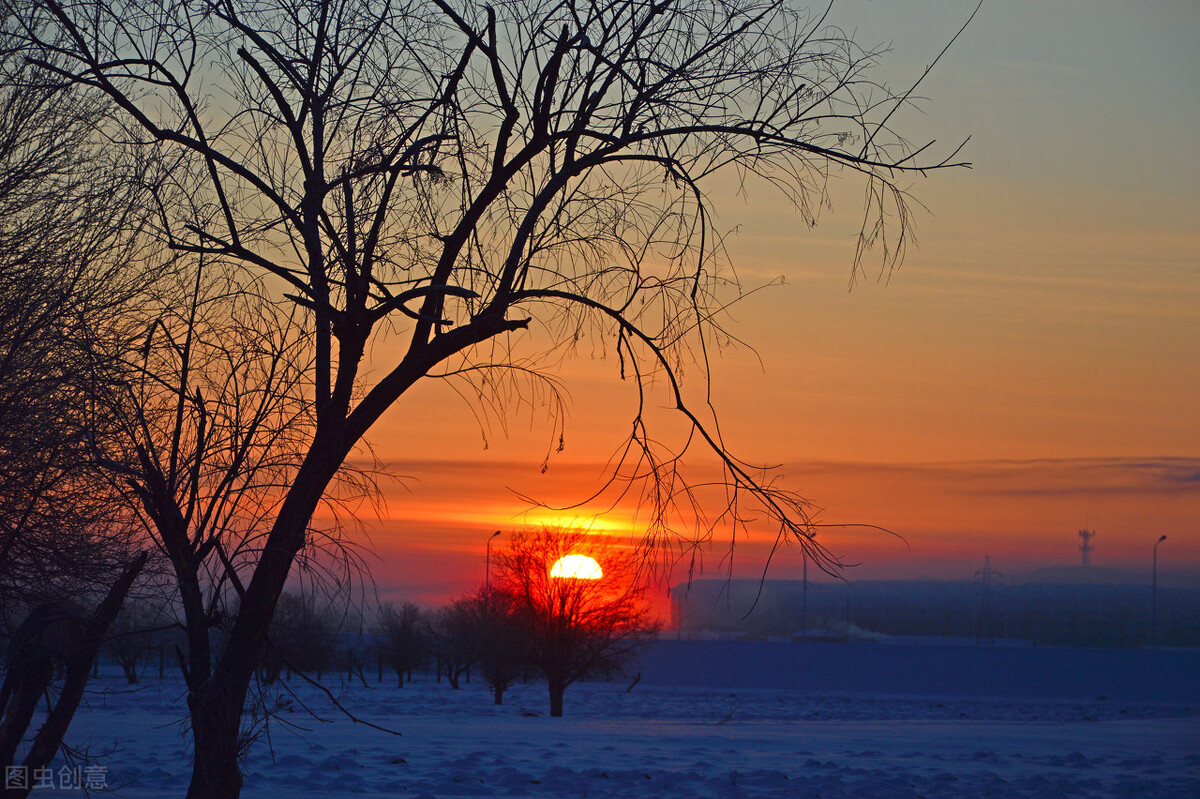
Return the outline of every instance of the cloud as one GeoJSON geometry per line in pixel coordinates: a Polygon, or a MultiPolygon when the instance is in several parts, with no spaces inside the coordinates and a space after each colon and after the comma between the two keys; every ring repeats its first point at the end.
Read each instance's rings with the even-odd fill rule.
{"type": "Polygon", "coordinates": [[[798,475],[834,475],[846,479],[904,482],[914,486],[937,487],[963,494],[995,496],[1043,496],[1084,497],[1097,494],[1186,494],[1200,491],[1200,458],[1164,457],[1160,458],[1105,458],[1005,460],[919,463],[798,462],[789,465],[789,471],[798,475]]]}

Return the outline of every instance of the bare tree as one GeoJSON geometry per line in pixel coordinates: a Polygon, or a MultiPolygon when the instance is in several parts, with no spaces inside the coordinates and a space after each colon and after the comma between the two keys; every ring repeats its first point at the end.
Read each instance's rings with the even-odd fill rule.
{"type": "MultiPolygon", "coordinates": [[[[96,425],[108,425],[109,434],[89,440],[89,456],[166,560],[185,645],[177,650],[178,661],[192,698],[208,687],[246,602],[248,582],[269,543],[265,533],[302,461],[305,442],[313,421],[311,398],[302,381],[310,357],[305,328],[295,320],[295,309],[262,302],[257,286],[224,267],[198,259],[191,263],[175,263],[173,273],[149,291],[136,318],[144,321],[138,335],[94,343],[106,362],[119,364],[113,379],[90,381],[89,405],[96,425]]],[[[311,593],[303,602],[284,601],[277,642],[265,637],[247,662],[267,678],[275,678],[293,654],[300,670],[328,668],[315,649],[299,645],[295,623],[327,626],[313,604],[317,593],[331,600],[348,598],[360,567],[356,546],[344,540],[342,498],[361,498],[371,485],[370,474],[347,466],[322,497],[334,518],[329,523],[305,525],[307,547],[299,568],[311,593]]],[[[188,702],[196,738],[212,733],[204,703],[188,702]]],[[[251,725],[228,744],[240,751],[250,744],[262,729],[251,725]]]]}
{"type": "Polygon", "coordinates": [[[162,628],[167,627],[167,621],[163,616],[160,608],[156,607],[148,600],[128,600],[109,629],[104,648],[122,669],[128,684],[133,685],[139,681],[139,667],[145,665],[160,642],[162,628]]]}
{"type": "Polygon", "coordinates": [[[503,695],[511,685],[529,675],[532,670],[525,653],[521,625],[508,594],[480,587],[476,592],[460,598],[438,612],[432,626],[434,653],[446,673],[453,688],[458,689],[461,674],[474,666],[491,691],[496,705],[503,705],[503,695]]]}
{"type": "Polygon", "coordinates": [[[509,607],[510,617],[517,622],[524,657],[546,678],[550,700],[550,716],[562,717],[565,688],[584,678],[621,673],[642,646],[657,634],[638,579],[639,553],[608,547],[597,537],[581,532],[544,529],[537,533],[516,533],[496,558],[498,578],[496,596],[509,607]],[[592,557],[602,574],[582,576],[557,571],[555,567],[566,557],[592,557]]]}
{"type": "Polygon", "coordinates": [[[398,608],[390,604],[384,604],[380,609],[378,624],[381,659],[396,672],[399,687],[403,687],[406,676],[410,676],[412,671],[422,667],[428,662],[431,652],[429,624],[418,605],[407,601],[398,608]]]}
{"type": "MultiPolygon", "coordinates": [[[[5,630],[11,630],[0,697],[0,769],[10,769],[21,746],[27,744],[21,766],[29,770],[45,768],[60,748],[82,696],[106,632],[147,561],[130,520],[114,503],[87,459],[87,376],[108,368],[90,359],[86,341],[108,328],[109,317],[136,296],[144,265],[139,243],[140,195],[136,186],[137,162],[121,164],[122,150],[101,148],[97,128],[103,126],[108,103],[28,65],[14,50],[13,21],[6,6],[0,10],[0,612],[5,630]],[[27,738],[41,697],[46,697],[46,716],[27,738]]],[[[26,793],[5,785],[4,797],[26,793]]]]}
{"type": "Polygon", "coordinates": [[[531,663],[530,653],[521,614],[513,596],[505,591],[489,591],[485,594],[481,593],[473,606],[478,614],[476,630],[479,642],[478,668],[481,678],[491,688],[495,705],[502,705],[505,692],[517,682],[530,678],[535,672],[536,664],[531,663]]]}
{"type": "Polygon", "coordinates": [[[52,79],[13,53],[12,19],[0,11],[0,612],[11,627],[30,606],[68,594],[85,601],[99,600],[120,573],[134,546],[127,519],[115,512],[86,458],[86,375],[106,368],[90,360],[87,342],[117,309],[127,306],[143,281],[145,262],[138,241],[141,196],[119,151],[102,151],[96,129],[104,125],[106,102],[52,79]]]}
{"type": "Polygon", "coordinates": [[[280,598],[269,633],[267,649],[260,661],[260,673],[266,683],[274,682],[285,669],[289,672],[294,669],[320,677],[334,668],[338,651],[339,624],[336,614],[330,607],[318,605],[315,597],[299,593],[285,592],[280,598]]]}
{"type": "Polygon", "coordinates": [[[461,599],[453,602],[450,606],[441,608],[431,614],[429,626],[429,640],[431,652],[436,662],[439,682],[443,672],[451,688],[456,690],[460,688],[462,678],[478,660],[480,655],[480,643],[476,615],[469,599],[461,599]]]}
{"type": "Polygon", "coordinates": [[[537,369],[588,340],[610,351],[640,397],[654,379],[664,384],[691,433],[679,447],[660,449],[639,410],[613,463],[613,478],[638,477],[652,517],[647,543],[699,544],[722,523],[736,532],[753,516],[833,570],[838,563],[813,539],[805,500],[731,455],[704,399],[690,402],[681,382],[684,364],[696,363],[701,389],[710,346],[728,340],[722,311],[740,290],[725,262],[703,186],[713,174],[728,172],[763,180],[793,201],[805,222],[814,222],[831,171],[842,168],[865,178],[867,203],[860,248],[882,247],[885,268],[902,256],[909,228],[905,177],[955,163],[904,143],[890,124],[913,90],[895,92],[870,77],[879,53],[861,48],[820,14],[811,15],[771,0],[644,3],[620,0],[589,5],[514,1],[486,7],[441,0],[396,5],[358,0],[283,0],[267,4],[216,0],[4,0],[18,10],[37,63],[78,85],[104,93],[123,110],[126,129],[112,136],[145,142],[177,163],[157,188],[193,201],[161,204],[160,235],[175,250],[239,265],[295,304],[313,343],[302,386],[311,394],[315,417],[281,502],[272,507],[219,665],[190,684],[196,764],[189,796],[233,796],[240,788],[235,741],[246,691],[278,597],[306,543],[313,513],[347,457],[385,411],[424,377],[453,378],[487,403],[520,399],[530,389],[554,390],[537,369]],[[681,531],[699,500],[680,467],[694,446],[715,456],[723,468],[719,503],[681,531]],[[398,358],[368,374],[363,362],[368,346],[383,338],[399,339],[398,358]]]}
{"type": "Polygon", "coordinates": [[[496,704],[502,705],[505,691],[514,683],[528,675],[531,669],[524,652],[520,624],[513,611],[509,597],[503,593],[487,591],[483,587],[454,601],[449,606],[439,609],[432,617],[430,627],[432,652],[438,663],[439,675],[444,672],[452,689],[460,688],[462,676],[474,668],[491,690],[496,704]]]}

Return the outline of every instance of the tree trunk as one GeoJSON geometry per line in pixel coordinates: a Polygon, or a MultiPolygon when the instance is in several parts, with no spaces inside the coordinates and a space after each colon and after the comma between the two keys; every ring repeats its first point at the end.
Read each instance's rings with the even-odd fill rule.
{"type": "Polygon", "coordinates": [[[189,699],[194,751],[192,778],[186,799],[237,799],[243,782],[238,763],[238,744],[241,714],[245,695],[245,691],[222,690],[214,676],[201,698],[189,699]]]}
{"type": "MultiPolygon", "coordinates": [[[[20,679],[10,674],[6,688],[11,687],[5,698],[5,706],[0,709],[0,766],[7,767],[13,764],[14,756],[32,720],[39,700],[52,681],[50,667],[47,663],[43,670],[24,679],[20,679]]],[[[8,796],[7,792],[1,795],[8,796]]]]}
{"type": "MultiPolygon", "coordinates": [[[[109,627],[118,614],[131,585],[143,569],[149,554],[144,552],[131,562],[112,586],[103,601],[98,605],[91,618],[86,621],[84,633],[71,649],[64,683],[58,699],[35,737],[23,762],[24,767],[30,775],[46,767],[61,747],[63,738],[83,697],[87,682],[97,660],[99,650],[109,627]]],[[[3,792],[4,799],[27,796],[29,791],[8,789],[3,792]]],[[[7,758],[5,766],[12,762],[7,758]]]]}
{"type": "Polygon", "coordinates": [[[504,688],[500,685],[496,685],[493,692],[494,694],[494,704],[498,706],[502,705],[503,703],[504,688]]]}

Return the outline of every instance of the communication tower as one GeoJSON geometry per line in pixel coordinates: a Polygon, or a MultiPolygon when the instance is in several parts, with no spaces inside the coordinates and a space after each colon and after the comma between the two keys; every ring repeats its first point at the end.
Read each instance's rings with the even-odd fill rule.
{"type": "Polygon", "coordinates": [[[1086,529],[1082,529],[1077,533],[1082,540],[1080,547],[1082,558],[1082,566],[1086,567],[1090,565],[1090,555],[1096,546],[1091,541],[1096,535],[1095,531],[1091,531],[1086,529]]]}

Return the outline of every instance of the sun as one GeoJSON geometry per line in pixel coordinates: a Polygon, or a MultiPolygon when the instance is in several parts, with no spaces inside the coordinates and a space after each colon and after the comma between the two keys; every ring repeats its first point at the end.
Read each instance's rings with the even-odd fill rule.
{"type": "Polygon", "coordinates": [[[603,575],[601,568],[595,559],[585,555],[572,554],[564,556],[554,563],[550,572],[551,578],[566,579],[600,579],[603,575]]]}

